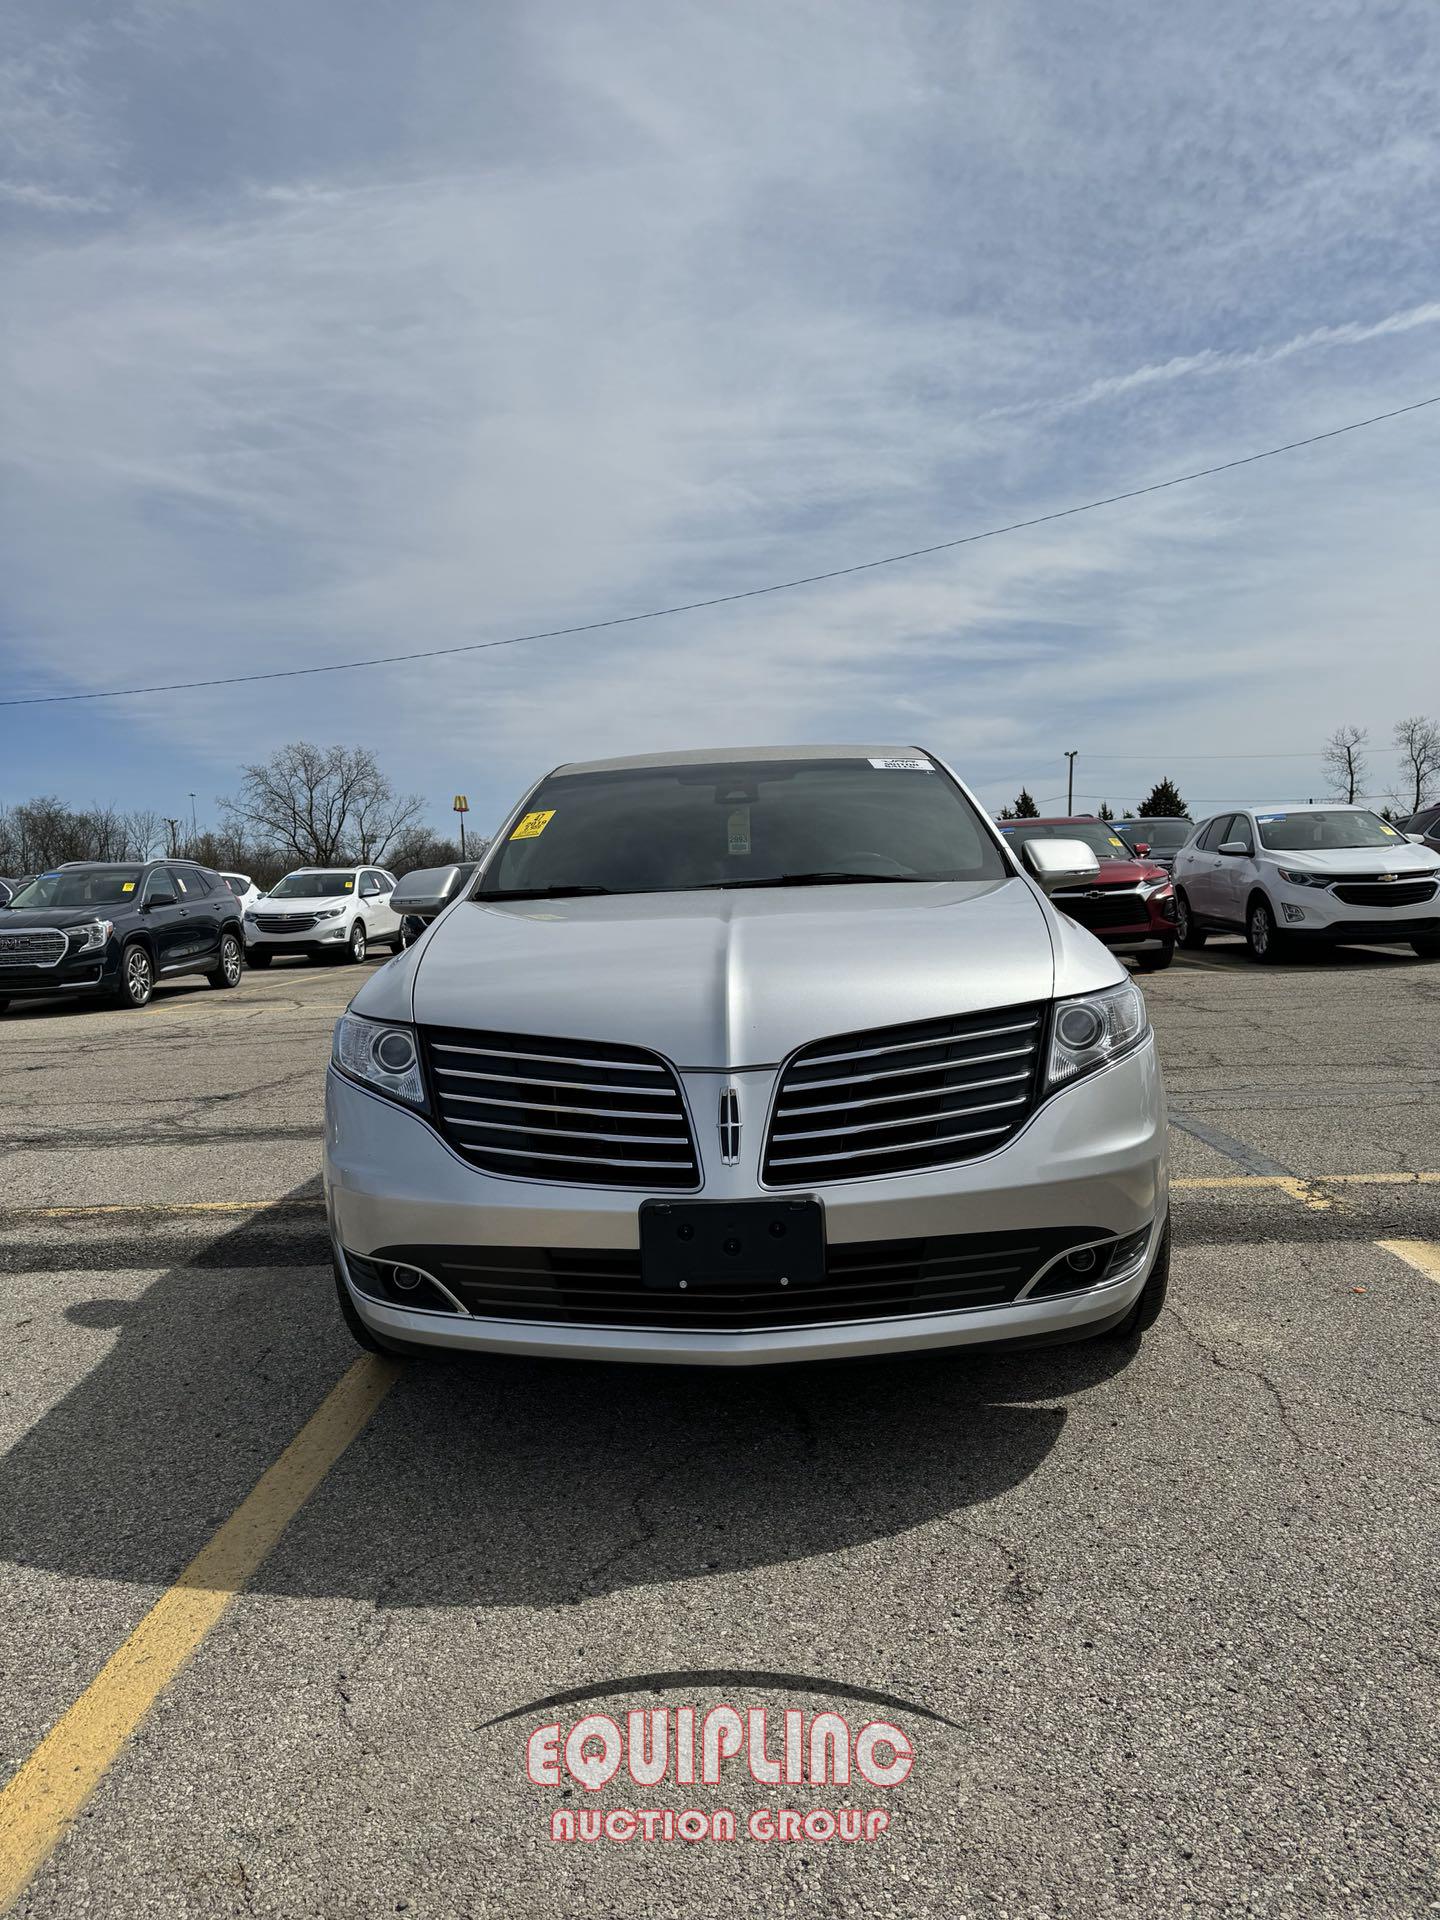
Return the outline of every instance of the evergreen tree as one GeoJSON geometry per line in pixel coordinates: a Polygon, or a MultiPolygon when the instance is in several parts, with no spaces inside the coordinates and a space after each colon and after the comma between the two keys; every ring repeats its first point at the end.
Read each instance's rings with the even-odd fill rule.
{"type": "Polygon", "coordinates": [[[1157,782],[1137,809],[1137,817],[1150,818],[1188,818],[1188,809],[1174,783],[1166,778],[1157,782]]]}
{"type": "Polygon", "coordinates": [[[1039,810],[1033,797],[1026,788],[1022,788],[1014,803],[1013,817],[1019,819],[1031,819],[1039,817],[1039,810]]]}
{"type": "Polygon", "coordinates": [[[1114,811],[1110,809],[1108,801],[1102,801],[1099,811],[1098,817],[1103,822],[1112,822],[1115,818],[1114,811]]]}

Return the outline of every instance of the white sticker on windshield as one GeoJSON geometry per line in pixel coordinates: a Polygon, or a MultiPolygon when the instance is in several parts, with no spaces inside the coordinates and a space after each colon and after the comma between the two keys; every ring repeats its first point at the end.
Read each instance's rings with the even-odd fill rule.
{"type": "Polygon", "coordinates": [[[875,769],[902,771],[934,771],[933,764],[923,757],[897,758],[872,758],[868,761],[875,769]]]}
{"type": "Polygon", "coordinates": [[[1256,816],[1257,820],[1260,824],[1267,824],[1286,819],[1288,816],[1284,814],[1260,814],[1256,816]]]}

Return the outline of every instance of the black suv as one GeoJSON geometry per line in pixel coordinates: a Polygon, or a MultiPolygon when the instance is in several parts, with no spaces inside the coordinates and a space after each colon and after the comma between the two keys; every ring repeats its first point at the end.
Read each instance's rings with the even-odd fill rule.
{"type": "Polygon", "coordinates": [[[0,908],[0,1012],[17,996],[101,995],[122,1007],[141,1008],[150,1001],[156,980],[199,972],[219,989],[238,986],[243,968],[243,940],[239,904],[219,875],[189,861],[173,860],[117,863],[74,862],[36,876],[0,908]]]}

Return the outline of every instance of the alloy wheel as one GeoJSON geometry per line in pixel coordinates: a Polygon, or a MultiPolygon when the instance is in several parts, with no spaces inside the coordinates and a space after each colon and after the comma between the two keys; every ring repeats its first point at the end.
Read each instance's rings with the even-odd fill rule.
{"type": "Polygon", "coordinates": [[[147,1004],[153,988],[153,975],[149,956],[143,947],[135,946],[130,949],[125,959],[125,990],[130,1003],[138,1008],[147,1004]]]}
{"type": "Polygon", "coordinates": [[[358,922],[352,929],[349,945],[352,959],[358,963],[364,961],[366,954],[366,935],[364,926],[358,922]]]}
{"type": "Polygon", "coordinates": [[[238,984],[242,970],[242,960],[239,942],[234,935],[227,934],[222,940],[221,959],[222,968],[227,982],[232,986],[238,984]]]}

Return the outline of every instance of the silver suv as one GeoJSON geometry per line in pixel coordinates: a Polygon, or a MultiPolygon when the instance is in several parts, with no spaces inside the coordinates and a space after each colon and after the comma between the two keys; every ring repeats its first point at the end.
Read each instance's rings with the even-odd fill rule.
{"type": "Polygon", "coordinates": [[[403,956],[366,982],[337,1026],[327,1086],[325,1178],[342,1313],[367,1348],[497,1350],[629,1361],[755,1364],[986,1342],[1139,1334],[1160,1311],[1168,1267],[1164,1094],[1142,994],[1110,951],[1048,903],[1045,889],[1095,878],[1096,856],[1080,842],[1037,841],[1016,857],[951,770],[919,748],[869,745],[685,753],[561,766],[526,796],[458,896],[452,868],[402,879],[393,905],[431,923],[403,956]]]}

